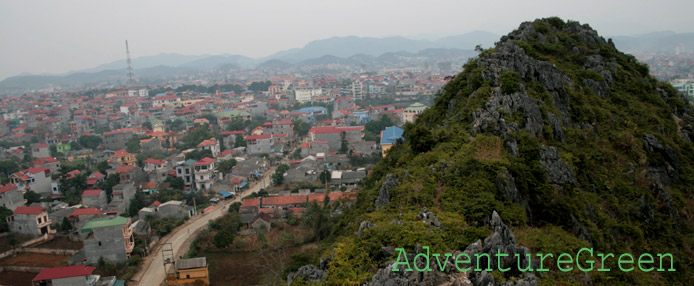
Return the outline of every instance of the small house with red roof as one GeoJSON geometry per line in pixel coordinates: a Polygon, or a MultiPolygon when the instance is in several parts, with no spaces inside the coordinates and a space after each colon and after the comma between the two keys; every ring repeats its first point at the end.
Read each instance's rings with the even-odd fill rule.
{"type": "Polygon", "coordinates": [[[95,171],[88,176],[86,181],[88,186],[93,186],[98,184],[104,181],[106,177],[105,175],[98,171],[95,171]]]}
{"type": "Polygon", "coordinates": [[[7,217],[6,221],[9,227],[10,232],[23,234],[35,237],[54,232],[49,228],[52,221],[48,218],[48,214],[45,207],[34,207],[20,206],[15,209],[12,215],[7,217]]]}
{"type": "Polygon", "coordinates": [[[32,285],[55,285],[53,286],[62,285],[96,285],[96,283],[101,277],[93,274],[95,267],[82,264],[77,264],[79,265],[41,269],[39,273],[32,281],[32,285]]]}
{"type": "Polygon", "coordinates": [[[91,208],[105,208],[107,204],[107,196],[105,190],[95,189],[85,190],[82,194],[82,205],[91,208]]]}
{"type": "Polygon", "coordinates": [[[49,157],[43,157],[35,159],[32,163],[34,167],[44,167],[49,169],[51,174],[56,174],[60,167],[60,161],[53,157],[47,156],[49,157]]]}
{"type": "Polygon", "coordinates": [[[199,151],[210,150],[213,157],[217,157],[217,156],[220,152],[220,146],[218,141],[214,137],[203,141],[196,146],[199,151]]]}
{"type": "Polygon", "coordinates": [[[31,145],[32,157],[37,158],[50,157],[50,151],[49,149],[50,145],[48,144],[33,144],[31,145]]]}
{"type": "Polygon", "coordinates": [[[16,208],[24,205],[24,200],[23,195],[15,185],[11,184],[7,184],[0,187],[0,205],[14,211],[16,208]]]}

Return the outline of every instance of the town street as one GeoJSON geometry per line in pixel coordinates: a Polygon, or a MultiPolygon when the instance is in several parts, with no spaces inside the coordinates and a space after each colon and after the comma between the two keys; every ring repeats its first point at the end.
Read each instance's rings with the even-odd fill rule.
{"type": "Polygon", "coordinates": [[[161,247],[165,243],[171,243],[176,258],[185,255],[183,250],[187,250],[189,245],[193,240],[188,237],[207,226],[209,221],[220,217],[226,213],[229,204],[236,202],[240,202],[243,197],[254,192],[258,192],[262,188],[271,184],[271,175],[275,170],[276,166],[274,166],[264,173],[263,178],[252,187],[239,194],[232,200],[220,202],[214,210],[194,216],[184,224],[178,227],[171,233],[162,238],[150,255],[145,258],[139,271],[133,277],[131,281],[143,286],[155,285],[159,285],[164,281],[165,277],[161,247]]]}

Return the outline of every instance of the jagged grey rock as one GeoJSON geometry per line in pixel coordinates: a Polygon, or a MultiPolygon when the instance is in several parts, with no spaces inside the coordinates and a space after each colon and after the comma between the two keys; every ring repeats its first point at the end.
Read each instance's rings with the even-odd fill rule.
{"type": "MultiPolygon", "coordinates": [[[[392,271],[396,261],[390,262],[387,266],[376,273],[368,284],[369,286],[392,285],[471,285],[475,286],[502,285],[537,286],[536,276],[532,273],[520,273],[515,265],[518,261],[514,259],[502,260],[502,267],[516,267],[515,271],[504,272],[506,276],[518,278],[511,281],[505,281],[498,283],[488,272],[458,272],[452,259],[448,259],[442,272],[434,259],[430,259],[429,263],[432,270],[423,272],[415,271],[405,271],[404,265],[399,265],[398,271],[392,271]]],[[[499,249],[513,258],[514,254],[518,253],[522,257],[521,264],[524,268],[528,266],[527,255],[531,253],[527,248],[517,246],[515,238],[510,230],[502,221],[498,213],[493,211],[489,224],[494,231],[493,235],[484,240],[484,245],[480,239],[467,246],[463,252],[474,258],[474,254],[489,253],[492,258],[499,249]]],[[[415,256],[421,250],[419,244],[413,253],[407,253],[407,259],[411,266],[415,256]]],[[[421,270],[425,267],[424,262],[420,260],[415,262],[421,270]]],[[[453,257],[457,257],[460,251],[452,251],[453,257]]],[[[484,264],[486,268],[486,261],[479,261],[484,264]]],[[[491,264],[496,268],[496,263],[491,264]]],[[[421,213],[427,213],[424,209],[421,213]]],[[[534,264],[534,269],[538,266],[534,264]]]]}
{"type": "Polygon", "coordinates": [[[567,164],[560,160],[560,157],[558,151],[555,147],[551,146],[548,148],[543,145],[542,144],[540,152],[540,163],[545,167],[549,181],[550,183],[557,184],[576,184],[576,179],[573,172],[567,164]]]}
{"type": "Polygon", "coordinates": [[[287,279],[287,285],[291,285],[292,281],[298,279],[302,279],[308,282],[318,282],[324,280],[327,272],[326,270],[322,270],[313,265],[304,265],[299,268],[297,272],[292,272],[288,274],[287,279]]]}
{"type": "Polygon", "coordinates": [[[357,237],[361,237],[362,232],[367,229],[373,226],[373,225],[371,222],[367,221],[362,221],[359,226],[358,232],[357,233],[357,237]]]}
{"type": "Polygon", "coordinates": [[[423,208],[419,213],[416,218],[424,222],[425,224],[436,227],[440,227],[441,225],[440,221],[438,219],[435,214],[429,211],[428,211],[426,207],[423,207],[423,208]]]}
{"type": "Polygon", "coordinates": [[[376,209],[379,209],[385,205],[389,203],[391,196],[390,191],[394,188],[398,186],[398,180],[396,175],[392,174],[387,174],[385,179],[379,190],[378,196],[375,202],[376,209]]]}

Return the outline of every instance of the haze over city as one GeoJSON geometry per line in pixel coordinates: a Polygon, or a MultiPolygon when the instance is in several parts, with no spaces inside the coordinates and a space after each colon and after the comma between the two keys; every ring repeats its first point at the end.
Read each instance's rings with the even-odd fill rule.
{"type": "Polygon", "coordinates": [[[311,41],[338,36],[355,35],[365,37],[403,36],[415,39],[432,39],[482,30],[501,35],[517,27],[520,22],[553,15],[588,23],[604,35],[632,35],[657,31],[692,32],[690,12],[694,6],[691,1],[582,1],[566,5],[558,5],[556,1],[498,1],[491,5],[482,1],[398,1],[193,1],[0,1],[0,37],[4,40],[0,50],[0,79],[25,73],[38,74],[46,73],[59,74],[93,67],[108,62],[125,59],[124,40],[129,40],[133,58],[164,53],[175,53],[189,55],[214,54],[237,54],[256,58],[265,57],[282,50],[302,47],[311,41]],[[664,6],[679,8],[661,12],[664,6]]]}

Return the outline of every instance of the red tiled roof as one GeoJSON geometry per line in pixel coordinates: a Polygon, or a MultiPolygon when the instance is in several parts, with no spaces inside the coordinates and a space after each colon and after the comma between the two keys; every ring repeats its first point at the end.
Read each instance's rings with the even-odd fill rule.
{"type": "Polygon", "coordinates": [[[89,177],[97,179],[97,180],[105,177],[105,175],[104,175],[98,171],[94,171],[96,172],[91,173],[89,177]]]}
{"type": "Polygon", "coordinates": [[[215,161],[214,159],[207,157],[206,157],[193,164],[196,165],[208,165],[214,163],[215,161]]]}
{"type": "Polygon", "coordinates": [[[80,209],[75,209],[71,215],[70,216],[89,215],[97,214],[101,212],[101,210],[96,208],[82,208],[80,209]]]}
{"type": "Polygon", "coordinates": [[[42,157],[44,158],[39,158],[33,161],[33,164],[38,165],[42,165],[42,164],[58,162],[58,160],[52,157],[42,157]]]}
{"type": "Polygon", "coordinates": [[[263,198],[263,205],[280,205],[297,204],[306,203],[307,201],[307,196],[278,196],[276,197],[267,197],[263,198]]]}
{"type": "Polygon", "coordinates": [[[79,264],[79,265],[60,267],[44,269],[41,269],[39,274],[32,280],[33,282],[40,281],[57,279],[62,278],[91,275],[94,271],[95,267],[79,264]]]}
{"type": "Polygon", "coordinates": [[[261,135],[250,135],[246,136],[246,140],[248,141],[252,140],[265,139],[271,138],[273,136],[270,134],[265,134],[261,135]]]}
{"type": "Polygon", "coordinates": [[[118,150],[113,156],[118,157],[127,156],[125,155],[130,155],[130,153],[129,153],[125,150],[118,150]]]}
{"type": "Polygon", "coordinates": [[[8,185],[1,186],[0,189],[0,194],[7,192],[8,191],[15,190],[18,188],[15,185],[11,184],[6,184],[8,185]]]}
{"type": "Polygon", "coordinates": [[[34,207],[20,206],[15,209],[14,214],[20,214],[37,215],[46,210],[44,207],[34,207]]]}
{"type": "Polygon", "coordinates": [[[135,168],[135,166],[121,166],[116,169],[116,173],[120,173],[129,171],[130,170],[135,168]]]}
{"type": "Polygon", "coordinates": [[[35,168],[30,168],[24,171],[24,173],[28,172],[34,174],[40,173],[43,172],[49,171],[49,169],[45,167],[33,167],[35,168]]]}
{"type": "Polygon", "coordinates": [[[144,182],[141,184],[141,188],[144,189],[156,189],[158,184],[157,182],[144,182]]]}
{"type": "Polygon", "coordinates": [[[82,194],[82,196],[86,196],[99,195],[101,194],[102,190],[98,189],[93,189],[91,190],[85,190],[82,194]]]}
{"type": "Polygon", "coordinates": [[[242,202],[242,207],[259,207],[259,198],[253,198],[249,199],[243,199],[242,202]]]}
{"type": "Polygon", "coordinates": [[[238,130],[236,131],[224,131],[223,130],[222,135],[231,135],[242,134],[246,134],[246,131],[242,130],[238,130]]]}
{"type": "Polygon", "coordinates": [[[149,163],[159,165],[166,164],[166,161],[156,159],[152,158],[150,158],[146,160],[145,159],[144,163],[149,163]]]}
{"type": "Polygon", "coordinates": [[[196,146],[200,147],[205,146],[217,145],[217,142],[215,138],[212,138],[208,140],[204,140],[196,146]]]}

